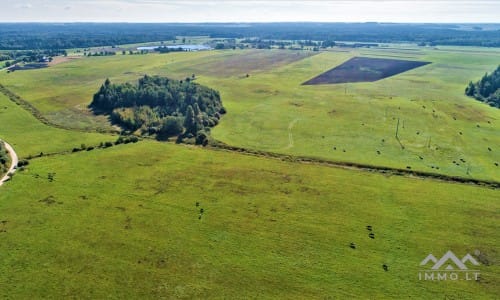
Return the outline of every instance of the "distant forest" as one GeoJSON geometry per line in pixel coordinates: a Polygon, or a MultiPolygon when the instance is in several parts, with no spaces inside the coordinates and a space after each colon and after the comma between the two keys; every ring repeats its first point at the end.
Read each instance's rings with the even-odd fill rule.
{"type": "Polygon", "coordinates": [[[496,70],[489,74],[487,73],[478,81],[476,83],[470,82],[465,91],[466,95],[473,97],[480,101],[487,103],[492,106],[500,108],[500,64],[496,70]]]}
{"type": "Polygon", "coordinates": [[[383,43],[398,42],[414,42],[423,45],[456,45],[500,47],[500,29],[491,25],[487,25],[487,31],[479,24],[474,26],[455,24],[407,24],[385,23],[235,23],[163,24],[95,23],[0,23],[0,50],[64,49],[119,45],[123,44],[173,40],[177,36],[208,36],[212,38],[250,38],[276,40],[350,41],[383,43]]]}
{"type": "Polygon", "coordinates": [[[225,111],[217,91],[193,82],[195,75],[192,76],[180,81],[158,76],[145,76],[135,85],[129,83],[121,84],[112,84],[108,78],[93,98],[90,106],[96,114],[109,114],[112,122],[130,131],[140,130],[142,134],[151,135],[156,135],[158,139],[166,139],[173,136],[177,136],[181,139],[191,139],[197,144],[207,144],[209,129],[218,124],[221,116],[225,111]]]}

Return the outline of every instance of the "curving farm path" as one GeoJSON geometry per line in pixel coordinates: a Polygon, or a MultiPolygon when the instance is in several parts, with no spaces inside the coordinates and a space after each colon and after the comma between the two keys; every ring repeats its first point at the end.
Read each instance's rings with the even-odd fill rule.
{"type": "Polygon", "coordinates": [[[10,156],[11,160],[11,164],[9,169],[5,175],[0,179],[0,186],[1,186],[7,181],[10,179],[10,174],[14,173],[16,169],[16,167],[18,163],[18,157],[11,145],[4,141],[3,142],[4,144],[6,149],[10,156]]]}

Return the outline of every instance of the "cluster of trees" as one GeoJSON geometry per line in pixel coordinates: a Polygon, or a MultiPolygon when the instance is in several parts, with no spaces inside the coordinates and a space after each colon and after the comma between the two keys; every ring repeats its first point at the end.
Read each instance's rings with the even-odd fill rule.
{"type": "Polygon", "coordinates": [[[277,47],[280,49],[303,50],[306,46],[317,50],[321,47],[321,48],[325,48],[332,47],[336,45],[335,41],[327,40],[323,41],[301,40],[294,41],[274,40],[266,40],[255,38],[248,38],[241,40],[241,44],[235,45],[240,48],[247,48],[249,44],[251,48],[264,49],[270,49],[273,47],[277,47]],[[299,46],[295,46],[296,43],[299,46]],[[239,46],[242,45],[242,47],[239,46]]]}
{"type": "Polygon", "coordinates": [[[39,23],[12,24],[6,23],[0,24],[0,49],[61,49],[94,47],[160,41],[174,40],[176,36],[208,36],[219,39],[252,37],[262,40],[284,40],[341,41],[354,41],[369,43],[413,42],[428,45],[469,45],[495,47],[500,47],[499,27],[480,31],[478,26],[472,30],[466,26],[462,26],[454,24],[407,24],[367,22],[367,23],[248,23],[243,26],[237,26],[233,23],[209,24],[174,24],[164,23],[160,24],[90,23],[73,23],[61,24],[39,23]]]}
{"type": "Polygon", "coordinates": [[[158,51],[160,53],[181,52],[184,52],[185,50],[181,47],[175,48],[171,48],[164,46],[162,46],[155,49],[155,51],[158,51]]]}
{"type": "Polygon", "coordinates": [[[324,49],[336,46],[340,47],[359,48],[379,47],[379,43],[343,43],[328,39],[322,41],[304,40],[277,40],[253,38],[244,38],[240,43],[236,43],[234,39],[216,40],[213,46],[216,50],[223,49],[237,49],[235,48],[243,49],[247,48],[266,49],[271,49],[276,46],[279,49],[302,50],[306,49],[309,50],[318,51],[322,48],[324,49]]]}
{"type": "Polygon", "coordinates": [[[495,71],[490,74],[486,73],[481,79],[475,83],[471,81],[465,90],[466,95],[473,97],[480,101],[484,102],[494,107],[500,108],[500,64],[495,71]]]}
{"type": "Polygon", "coordinates": [[[98,52],[93,52],[95,53],[89,52],[87,52],[86,55],[89,56],[111,56],[116,55],[116,52],[114,51],[100,51],[98,52]]]}
{"type": "MultiPolygon", "coordinates": [[[[143,50],[137,51],[129,50],[128,53],[130,55],[142,55],[147,54],[150,52],[147,50],[143,50]]],[[[122,50],[122,55],[126,55],[127,53],[127,51],[126,50],[122,50]]]]}
{"type": "Polygon", "coordinates": [[[44,62],[52,59],[53,56],[63,55],[67,55],[67,52],[65,50],[55,49],[47,49],[45,50],[25,50],[11,51],[7,51],[0,53],[0,61],[7,61],[4,66],[8,67],[11,65],[22,62],[28,63],[29,62],[44,62]]]}
{"type": "Polygon", "coordinates": [[[207,142],[208,135],[210,128],[218,124],[222,114],[226,112],[223,106],[218,92],[207,87],[194,83],[195,75],[179,81],[163,77],[146,75],[138,80],[138,84],[134,85],[129,83],[121,84],[112,84],[108,78],[93,98],[90,106],[96,114],[109,114],[112,122],[119,125],[128,130],[135,131],[140,130],[141,134],[156,135],[158,139],[166,139],[173,136],[177,136],[181,139],[192,139],[199,144],[203,144],[207,142]]]}

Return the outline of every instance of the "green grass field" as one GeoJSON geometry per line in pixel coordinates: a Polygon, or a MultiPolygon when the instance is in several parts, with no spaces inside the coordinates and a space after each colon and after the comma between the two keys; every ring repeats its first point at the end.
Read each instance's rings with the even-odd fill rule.
{"type": "MultiPolygon", "coordinates": [[[[302,163],[295,163],[219,150],[145,140],[138,143],[70,154],[71,148],[115,140],[117,136],[58,129],[44,125],[0,93],[0,137],[12,144],[21,157],[43,153],[63,153],[33,160],[0,189],[0,297],[8,299],[52,298],[181,299],[267,299],[404,298],[495,299],[500,294],[498,256],[500,236],[498,231],[499,193],[496,189],[302,163]],[[439,258],[450,249],[459,257],[480,252],[480,281],[423,281],[418,279],[419,263],[430,253],[439,258]],[[373,226],[374,239],[369,238],[368,224],[373,226]]],[[[143,74],[164,75],[180,79],[196,74],[198,82],[221,91],[222,100],[228,111],[211,135],[230,145],[294,155],[426,171],[500,181],[499,170],[493,163],[500,161],[499,111],[462,95],[468,80],[475,80],[497,66],[500,51],[475,48],[444,47],[439,50],[396,46],[386,49],[314,52],[248,50],[82,58],[37,71],[0,72],[0,83],[32,103],[52,122],[71,128],[109,128],[105,118],[95,118],[85,109],[93,94],[108,76],[113,82],[134,81],[143,74]],[[340,85],[302,86],[303,82],[355,56],[366,56],[426,60],[434,63],[378,82],[340,85]],[[394,130],[400,118],[399,136],[405,149],[394,139],[394,130]]]]}
{"type": "Polygon", "coordinates": [[[500,53],[492,56],[446,55],[434,53],[419,57],[425,61],[432,61],[432,64],[396,76],[372,83],[312,86],[300,86],[301,83],[346,60],[354,54],[324,53],[265,74],[261,74],[239,81],[225,80],[222,95],[230,113],[214,131],[214,137],[227,143],[248,147],[300,155],[306,155],[344,161],[353,161],[402,168],[409,166],[414,169],[467,177],[499,179],[500,172],[494,163],[500,160],[499,152],[490,152],[487,148],[500,144],[498,120],[500,116],[498,110],[471,100],[463,95],[464,84],[488,70],[493,70],[500,53]],[[401,122],[399,137],[405,148],[403,151],[395,138],[398,117],[401,122]],[[467,161],[459,166],[452,163],[461,158],[467,161]],[[453,69],[461,67],[458,73],[453,69]]]}
{"type": "Polygon", "coordinates": [[[159,74],[181,79],[196,73],[199,82],[221,91],[223,102],[230,112],[212,132],[215,138],[229,144],[248,148],[341,161],[346,161],[431,172],[477,179],[500,180],[499,169],[495,164],[500,162],[500,138],[498,121],[500,113],[495,109],[466,97],[463,92],[467,83],[494,69],[500,58],[500,51],[469,48],[462,50],[451,47],[439,49],[401,48],[352,50],[347,52],[324,52],[320,53],[276,50],[214,51],[191,53],[173,53],[165,55],[145,55],[85,58],[58,65],[48,69],[0,74],[0,82],[33,103],[39,109],[53,122],[71,127],[88,128],[108,126],[105,119],[93,117],[86,108],[93,94],[108,76],[115,82],[134,81],[143,74],[159,74]],[[372,83],[302,86],[302,83],[354,56],[367,56],[431,61],[432,64],[372,83]],[[394,136],[400,119],[399,136],[404,150],[394,136]]]}
{"type": "Polygon", "coordinates": [[[294,164],[218,151],[145,141],[138,144],[33,160],[28,170],[20,172],[0,192],[0,214],[2,242],[0,247],[2,296],[15,299],[32,297],[63,298],[318,298],[338,297],[345,298],[494,298],[499,292],[498,244],[497,215],[499,210],[498,191],[469,186],[381,175],[310,165],[294,164]],[[418,280],[419,262],[430,253],[440,256],[450,249],[461,256],[479,249],[491,264],[479,266],[482,281],[434,282],[418,280]],[[368,238],[367,225],[372,225],[375,239],[368,238]],[[48,180],[48,173],[55,173],[53,181],[48,180]],[[348,246],[352,241],[358,246],[353,250],[348,246]],[[381,267],[384,263],[390,268],[387,272],[381,267]],[[205,209],[200,221],[199,208],[205,209]]]}
{"type": "Polygon", "coordinates": [[[54,128],[42,124],[29,113],[11,101],[2,94],[0,94],[0,138],[9,142],[15,149],[18,156],[24,158],[37,155],[41,153],[48,154],[58,152],[69,151],[73,148],[80,148],[82,143],[88,146],[96,146],[101,142],[112,141],[116,140],[116,136],[94,133],[85,133],[54,128]]]}

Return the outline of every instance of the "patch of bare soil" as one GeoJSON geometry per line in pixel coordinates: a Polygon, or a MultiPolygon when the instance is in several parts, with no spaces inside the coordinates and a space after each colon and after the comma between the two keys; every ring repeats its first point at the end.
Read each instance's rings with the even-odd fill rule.
{"type": "Polygon", "coordinates": [[[354,57],[342,64],[302,84],[305,85],[328,84],[342,83],[361,82],[371,82],[399,74],[418,67],[430,64],[430,62],[405,60],[380,58],[354,57]]]}
{"type": "Polygon", "coordinates": [[[82,56],[56,56],[58,57],[54,57],[52,61],[48,63],[48,66],[53,66],[62,63],[67,62],[73,60],[82,58],[82,56]]]}

